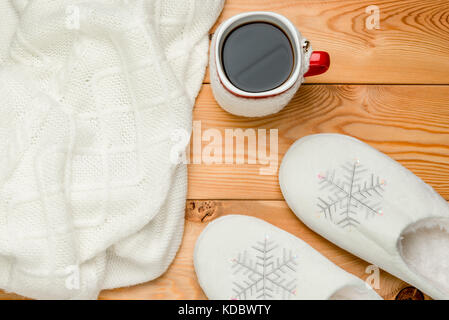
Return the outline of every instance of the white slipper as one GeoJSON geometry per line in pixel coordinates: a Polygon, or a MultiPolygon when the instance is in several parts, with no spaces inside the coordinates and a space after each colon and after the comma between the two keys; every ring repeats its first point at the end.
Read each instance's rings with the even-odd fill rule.
{"type": "Polygon", "coordinates": [[[294,212],[308,227],[342,248],[374,264],[420,289],[435,299],[449,299],[449,204],[429,186],[404,167],[384,154],[356,139],[347,136],[335,134],[319,134],[303,138],[294,143],[285,155],[279,171],[279,181],[282,192],[289,206],[294,212]]]}
{"type": "Polygon", "coordinates": [[[236,300],[261,299],[382,299],[376,293],[361,280],[338,267],[300,239],[262,220],[248,216],[230,215],[218,219],[210,223],[201,234],[197,241],[194,254],[194,263],[199,282],[206,295],[211,299],[231,299],[236,300]]]}

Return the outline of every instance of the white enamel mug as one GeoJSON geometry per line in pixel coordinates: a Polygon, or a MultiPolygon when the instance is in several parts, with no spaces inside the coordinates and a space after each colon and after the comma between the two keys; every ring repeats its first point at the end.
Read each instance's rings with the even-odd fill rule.
{"type": "Polygon", "coordinates": [[[309,41],[303,37],[292,22],[284,16],[273,12],[258,11],[256,12],[248,12],[236,15],[227,20],[220,25],[213,36],[210,53],[210,76],[213,93],[216,100],[222,108],[231,113],[237,115],[251,117],[258,117],[276,113],[285,107],[299,88],[305,77],[320,74],[326,72],[330,64],[328,52],[318,51],[313,52],[309,41]],[[248,92],[235,87],[228,78],[223,67],[222,58],[223,45],[227,37],[232,31],[241,26],[253,22],[267,22],[281,29],[288,38],[292,48],[294,60],[293,70],[287,80],[279,86],[271,90],[260,92],[248,92]]]}

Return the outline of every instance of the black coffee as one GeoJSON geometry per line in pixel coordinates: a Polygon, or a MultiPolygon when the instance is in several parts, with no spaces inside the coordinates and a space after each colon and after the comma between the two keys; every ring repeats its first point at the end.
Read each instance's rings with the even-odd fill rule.
{"type": "Polygon", "coordinates": [[[283,84],[289,77],[292,71],[294,64],[294,57],[291,44],[286,34],[279,28],[269,23],[261,22],[253,22],[238,27],[231,32],[224,41],[222,55],[222,60],[224,71],[230,82],[236,87],[244,91],[254,93],[266,91],[276,88],[283,84]]]}

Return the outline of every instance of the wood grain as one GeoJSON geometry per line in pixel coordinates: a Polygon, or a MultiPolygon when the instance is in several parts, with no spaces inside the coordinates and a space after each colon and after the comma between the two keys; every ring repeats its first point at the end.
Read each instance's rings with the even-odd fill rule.
{"type": "Polygon", "coordinates": [[[403,288],[396,296],[395,300],[425,300],[424,294],[419,290],[413,287],[405,287],[407,288],[403,288]]]}
{"type": "MultiPolygon", "coordinates": [[[[279,141],[279,165],[284,154],[292,143],[298,139],[307,135],[321,132],[346,134],[364,141],[395,159],[432,186],[444,197],[449,200],[449,86],[379,85],[303,85],[292,102],[280,113],[262,118],[246,118],[234,116],[224,111],[216,104],[209,85],[204,85],[194,110],[194,119],[201,122],[202,131],[212,128],[218,129],[223,135],[226,128],[253,128],[278,129],[279,141]]],[[[264,166],[257,164],[248,164],[246,160],[244,164],[189,164],[189,199],[259,199],[283,200],[278,184],[277,175],[259,175],[259,169],[264,166]]],[[[191,160],[199,152],[191,146],[191,160]]],[[[203,142],[203,147],[210,142],[203,142]]]]}
{"type": "MultiPolygon", "coordinates": [[[[335,246],[306,227],[290,210],[284,201],[229,201],[187,201],[186,227],[181,248],[174,262],[166,273],[158,279],[147,283],[132,287],[105,291],[101,293],[100,299],[205,299],[206,297],[197,283],[193,265],[193,249],[197,238],[208,222],[220,216],[231,214],[237,214],[250,215],[262,219],[287,231],[302,239],[340,267],[364,280],[370,275],[365,272],[368,263],[335,246]],[[204,211],[197,209],[203,207],[214,208],[209,216],[201,222],[204,211]]],[[[386,299],[394,299],[400,290],[408,286],[406,283],[381,270],[380,275],[380,289],[376,291],[386,299]]]]}
{"type": "MultiPolygon", "coordinates": [[[[217,24],[234,15],[242,12],[259,10],[276,12],[287,16],[311,42],[314,49],[328,51],[331,57],[331,67],[328,72],[320,76],[307,78],[309,83],[354,83],[449,84],[449,0],[404,0],[400,1],[386,0],[373,1],[364,0],[227,0],[224,10],[217,24]],[[371,5],[377,5],[380,10],[380,29],[368,30],[365,21],[369,15],[365,9],[371,5]]],[[[204,82],[209,83],[208,77],[204,82]]]]}
{"type": "MultiPolygon", "coordinates": [[[[296,236],[305,241],[311,246],[340,267],[364,280],[370,275],[366,271],[368,263],[337,247],[308,228],[295,216],[284,201],[256,201],[222,200],[215,201],[205,200],[188,200],[186,204],[186,221],[182,244],[174,261],[166,273],[156,280],[130,287],[102,291],[99,298],[106,300],[115,299],[119,300],[130,299],[207,299],[198,283],[193,264],[193,251],[197,238],[209,222],[224,215],[235,214],[248,215],[262,219],[296,236]]],[[[377,292],[385,299],[395,299],[400,291],[404,288],[409,287],[405,282],[381,270],[380,275],[380,286],[377,292]]],[[[24,298],[14,294],[0,293],[0,299],[22,299],[24,298]]],[[[411,297],[401,295],[400,298],[407,299],[411,297]]]]}

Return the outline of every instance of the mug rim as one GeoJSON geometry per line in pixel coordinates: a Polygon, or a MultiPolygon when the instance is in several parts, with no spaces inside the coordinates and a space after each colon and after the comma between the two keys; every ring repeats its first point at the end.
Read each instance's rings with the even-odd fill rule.
{"type": "Polygon", "coordinates": [[[297,30],[294,24],[284,16],[270,11],[253,11],[239,14],[232,17],[222,23],[217,31],[217,35],[215,43],[215,62],[218,75],[220,81],[225,88],[232,93],[238,96],[252,98],[259,98],[273,96],[281,94],[291,88],[297,81],[300,75],[302,64],[302,54],[301,45],[297,30]],[[259,92],[249,92],[239,89],[230,82],[224,71],[222,60],[222,48],[227,35],[239,26],[256,21],[267,22],[273,24],[282,30],[287,36],[291,44],[294,56],[294,66],[290,75],[286,81],[279,86],[270,90],[259,92]]]}

